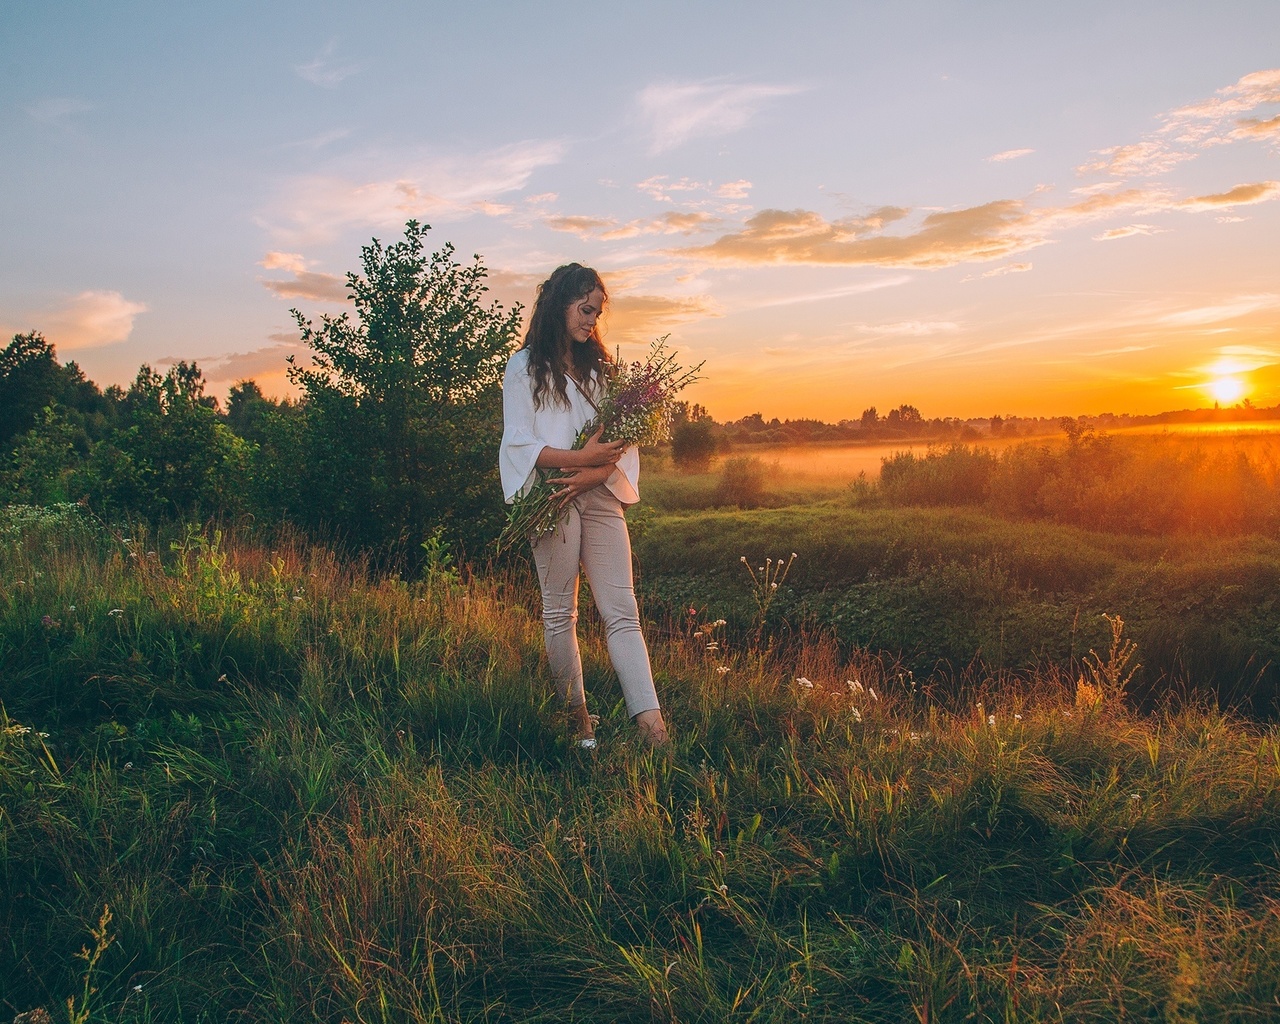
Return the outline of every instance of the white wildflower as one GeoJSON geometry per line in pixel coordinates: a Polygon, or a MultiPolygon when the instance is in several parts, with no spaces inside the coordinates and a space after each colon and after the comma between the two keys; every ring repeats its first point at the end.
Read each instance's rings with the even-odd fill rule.
{"type": "Polygon", "coordinates": [[[989,714],[987,720],[987,722],[990,727],[994,727],[996,724],[996,716],[993,714],[989,714]]]}
{"type": "Polygon", "coordinates": [[[847,684],[851,692],[856,694],[865,692],[863,685],[858,679],[847,680],[847,684]]]}
{"type": "Polygon", "coordinates": [[[861,713],[858,708],[854,707],[851,710],[852,716],[855,722],[861,723],[863,719],[861,713]]]}
{"type": "Polygon", "coordinates": [[[727,666],[721,665],[723,666],[718,666],[716,670],[718,674],[723,675],[729,672],[730,668],[727,666]]]}
{"type": "Polygon", "coordinates": [[[812,689],[814,684],[807,678],[802,676],[795,679],[796,684],[805,689],[812,689]]]}
{"type": "Polygon", "coordinates": [[[879,697],[873,687],[869,686],[866,688],[867,692],[872,699],[878,701],[879,697]]]}
{"type": "Polygon", "coordinates": [[[122,616],[124,612],[124,608],[112,608],[108,613],[109,617],[117,617],[122,616]]]}

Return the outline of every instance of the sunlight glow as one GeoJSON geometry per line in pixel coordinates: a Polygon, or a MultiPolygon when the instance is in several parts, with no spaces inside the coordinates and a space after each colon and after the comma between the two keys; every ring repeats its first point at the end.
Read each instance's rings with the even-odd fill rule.
{"type": "Polygon", "coordinates": [[[1205,385],[1206,389],[1219,404],[1224,405],[1234,404],[1241,398],[1245,390],[1244,384],[1240,379],[1232,377],[1222,377],[1212,381],[1205,385]]]}

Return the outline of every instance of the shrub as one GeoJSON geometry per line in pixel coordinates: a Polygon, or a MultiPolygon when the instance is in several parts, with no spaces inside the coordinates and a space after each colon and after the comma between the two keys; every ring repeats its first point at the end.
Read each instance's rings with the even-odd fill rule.
{"type": "Polygon", "coordinates": [[[705,472],[709,467],[717,446],[714,430],[714,425],[709,419],[677,423],[672,432],[671,449],[672,459],[676,468],[684,472],[705,472]]]}
{"type": "Polygon", "coordinates": [[[725,461],[722,472],[722,477],[716,491],[716,503],[720,505],[735,505],[741,508],[754,508],[759,505],[765,489],[765,466],[762,460],[753,456],[738,456],[725,461]]]}

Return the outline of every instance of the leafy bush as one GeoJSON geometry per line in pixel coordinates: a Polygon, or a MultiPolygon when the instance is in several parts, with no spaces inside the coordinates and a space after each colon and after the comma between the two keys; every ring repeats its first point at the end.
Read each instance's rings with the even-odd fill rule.
{"type": "Polygon", "coordinates": [[[673,428],[671,440],[671,457],[676,468],[683,472],[704,472],[708,469],[717,449],[718,444],[715,431],[715,424],[707,418],[697,420],[677,422],[673,428]]]}
{"type": "Polygon", "coordinates": [[[715,504],[720,505],[735,505],[741,508],[753,508],[759,505],[765,490],[765,466],[762,460],[753,456],[738,456],[727,459],[723,464],[721,478],[715,490],[715,504]]]}

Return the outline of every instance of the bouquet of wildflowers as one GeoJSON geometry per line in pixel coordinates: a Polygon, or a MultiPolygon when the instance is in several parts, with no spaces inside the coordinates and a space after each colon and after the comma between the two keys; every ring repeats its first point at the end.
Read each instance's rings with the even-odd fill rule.
{"type": "MultiPolygon", "coordinates": [[[[602,425],[601,440],[605,442],[623,440],[629,445],[653,445],[669,439],[672,404],[678,393],[698,378],[702,363],[686,371],[675,361],[675,353],[666,351],[667,335],[653,342],[646,360],[629,363],[615,362],[607,378],[605,394],[599,403],[596,417],[581,428],[572,446],[579,451],[602,425]]],[[[567,508],[561,498],[555,470],[540,470],[533,488],[515,500],[509,508],[508,520],[496,544],[499,551],[528,539],[536,539],[555,530],[566,515],[567,508]]]]}

